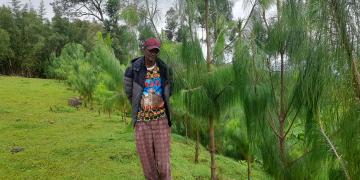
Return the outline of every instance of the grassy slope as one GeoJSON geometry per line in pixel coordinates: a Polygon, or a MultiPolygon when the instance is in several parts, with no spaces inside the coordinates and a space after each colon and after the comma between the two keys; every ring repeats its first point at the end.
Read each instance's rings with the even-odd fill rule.
{"type": "MultiPolygon", "coordinates": [[[[141,169],[135,147],[132,128],[120,121],[120,117],[115,115],[110,118],[106,115],[100,115],[84,108],[77,110],[66,106],[67,98],[77,95],[66,89],[63,84],[53,80],[34,79],[0,76],[0,179],[22,179],[26,178],[37,179],[59,178],[66,179],[143,179],[141,169]],[[23,147],[23,151],[16,153],[10,151],[15,147],[23,147]],[[50,106],[54,110],[50,112],[50,106]]],[[[194,142],[186,143],[184,138],[172,133],[171,158],[173,179],[210,179],[210,155],[201,147],[200,164],[196,165],[193,163],[194,149],[194,142]]],[[[220,179],[246,179],[246,164],[237,162],[222,156],[217,156],[218,172],[220,179]]],[[[266,175],[258,168],[255,168],[253,179],[265,179],[266,175]]]]}

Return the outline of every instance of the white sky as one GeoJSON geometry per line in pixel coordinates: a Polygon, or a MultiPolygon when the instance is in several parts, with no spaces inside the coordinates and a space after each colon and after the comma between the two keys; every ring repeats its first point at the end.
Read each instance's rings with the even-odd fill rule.
{"type": "MultiPolygon", "coordinates": [[[[232,11],[233,19],[237,20],[240,19],[246,19],[248,16],[250,12],[252,6],[252,2],[254,2],[254,0],[231,0],[233,3],[232,11]]],[[[155,22],[157,26],[157,31],[160,32],[165,26],[165,15],[166,11],[175,5],[175,0],[158,0],[159,14],[159,18],[157,22],[155,22]]],[[[44,2],[45,8],[46,10],[45,17],[50,20],[54,15],[50,3],[54,1],[55,0],[43,0],[44,2]]],[[[38,10],[40,5],[41,0],[20,0],[23,6],[25,4],[30,4],[30,8],[31,7],[35,9],[38,10]]],[[[273,17],[276,13],[275,5],[266,12],[267,19],[273,17]]],[[[0,6],[5,5],[10,5],[11,0],[0,0],[0,6]]],[[[204,43],[202,43],[202,48],[204,56],[206,56],[206,47],[204,43]]],[[[198,29],[198,34],[200,38],[204,35],[201,29],[198,29]]],[[[226,55],[226,57],[227,61],[231,60],[231,53],[230,55],[226,55]]],[[[156,0],[149,0],[150,4],[156,0]]]]}
{"type": "MultiPolygon", "coordinates": [[[[252,6],[252,2],[254,2],[254,0],[231,0],[233,3],[232,11],[233,19],[237,20],[239,19],[243,19],[247,18],[250,12],[252,6]]],[[[157,22],[154,23],[156,23],[158,32],[162,32],[161,31],[165,26],[165,15],[166,11],[175,5],[175,0],[158,0],[159,14],[159,18],[157,22]]],[[[44,2],[45,7],[46,11],[45,17],[50,20],[54,15],[50,3],[54,1],[55,0],[43,0],[44,2]]],[[[22,4],[23,5],[27,3],[32,7],[37,10],[39,9],[40,4],[41,0],[20,0],[22,4]]],[[[10,5],[11,0],[0,0],[0,5],[10,5]]],[[[204,55],[206,56],[206,49],[204,44],[203,43],[202,47],[204,55]]],[[[155,1],[153,0],[149,0],[151,7],[151,3],[155,1]]],[[[272,12],[271,8],[269,14],[273,14],[272,12]]],[[[202,32],[197,32],[200,34],[200,38],[201,36],[202,32]]]]}
{"type": "MultiPolygon", "coordinates": [[[[234,19],[245,18],[246,18],[248,14],[250,11],[251,4],[246,6],[250,7],[248,9],[245,5],[244,7],[244,2],[249,0],[231,0],[235,3],[233,7],[232,12],[234,19]]],[[[158,0],[158,5],[160,10],[159,15],[160,19],[157,23],[159,27],[159,30],[165,26],[165,14],[167,10],[174,6],[175,1],[173,0],[158,0]]],[[[52,0],[44,0],[44,2],[46,10],[46,15],[47,19],[51,19],[52,18],[54,14],[50,5],[50,3],[54,1],[52,0]]],[[[23,5],[27,3],[31,5],[35,10],[39,9],[39,7],[41,0],[20,0],[22,4],[23,5]]],[[[11,0],[0,0],[0,5],[10,5],[11,0]]],[[[150,2],[152,1],[154,0],[150,0],[150,2]]]]}

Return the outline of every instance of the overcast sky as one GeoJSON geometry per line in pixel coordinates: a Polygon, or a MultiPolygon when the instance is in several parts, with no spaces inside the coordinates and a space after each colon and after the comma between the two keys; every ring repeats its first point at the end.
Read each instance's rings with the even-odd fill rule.
{"type": "MultiPolygon", "coordinates": [[[[246,0],[232,0],[234,5],[232,11],[232,12],[234,19],[245,18],[246,18],[250,10],[251,5],[247,5],[247,7],[243,2],[246,0]]],[[[158,0],[158,5],[160,10],[159,18],[160,16],[159,22],[157,22],[157,23],[159,27],[158,31],[159,30],[165,26],[165,14],[167,10],[174,6],[174,0],[158,0]]],[[[46,10],[46,15],[47,19],[51,19],[52,18],[54,14],[50,5],[50,3],[54,0],[44,0],[44,2],[46,10]]],[[[20,0],[22,4],[23,5],[27,3],[31,5],[34,9],[39,9],[39,7],[41,0],[20,0]]],[[[0,5],[10,5],[11,0],[0,0],[0,5]]],[[[152,0],[150,0],[151,3],[152,0]]]]}
{"type": "MultiPolygon", "coordinates": [[[[243,19],[247,18],[250,12],[252,6],[251,2],[249,3],[249,0],[231,0],[233,3],[232,11],[233,19],[237,20],[239,19],[243,19]]],[[[157,22],[155,22],[157,26],[157,31],[160,32],[165,26],[165,14],[167,10],[174,6],[175,0],[158,0],[159,14],[159,18],[157,22]]],[[[54,1],[55,0],[44,0],[45,7],[46,11],[45,17],[50,20],[54,15],[50,3],[54,1]]],[[[20,0],[22,4],[23,5],[27,3],[28,4],[33,8],[37,10],[39,8],[41,0],[20,0]]],[[[10,5],[11,0],[0,0],[0,5],[10,5]]],[[[202,43],[202,49],[205,56],[206,54],[206,47],[204,43],[202,43]]],[[[202,31],[198,29],[198,34],[201,39],[204,35],[202,31]]],[[[232,55],[228,55],[226,59],[231,60],[232,55]]],[[[274,11],[274,7],[267,15],[272,14],[271,11],[274,11]]],[[[150,4],[155,1],[153,0],[149,0],[150,4]]]]}

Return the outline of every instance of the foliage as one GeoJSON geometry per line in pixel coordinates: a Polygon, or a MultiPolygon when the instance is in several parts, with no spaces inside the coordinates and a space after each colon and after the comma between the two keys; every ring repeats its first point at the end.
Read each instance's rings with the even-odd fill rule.
{"type": "MultiPolygon", "coordinates": [[[[355,179],[360,172],[359,163],[360,140],[359,121],[360,75],[358,70],[359,58],[360,2],[345,0],[266,0],[246,1],[247,7],[251,7],[249,16],[245,19],[232,20],[232,0],[213,0],[203,1],[187,0],[178,2],[166,14],[166,29],[162,33],[162,44],[160,56],[174,71],[174,94],[171,100],[174,125],[174,131],[202,143],[208,150],[240,160],[247,160],[248,170],[252,169],[251,163],[258,163],[275,179],[355,179]],[[203,53],[204,44],[210,53],[206,58],[203,53]],[[215,126],[215,136],[206,132],[215,126]],[[216,152],[209,141],[215,138],[216,152]],[[277,13],[269,13],[275,7],[277,13]],[[206,1],[209,5],[206,13],[206,1]]],[[[129,1],[111,0],[103,1],[99,4],[90,4],[95,1],[56,0],[53,4],[54,16],[51,22],[44,18],[43,11],[36,12],[27,5],[23,5],[17,0],[12,0],[9,7],[5,6],[0,7],[0,74],[11,74],[29,77],[45,77],[65,80],[70,88],[78,92],[88,104],[95,100],[94,107],[116,117],[117,110],[125,114],[130,108],[123,91],[123,75],[125,67],[131,59],[140,56],[139,46],[145,39],[156,36],[153,23],[154,17],[148,12],[143,3],[133,3],[129,1]],[[97,18],[97,23],[72,18],[87,13],[97,18]],[[88,10],[76,8],[82,5],[88,7],[88,10]]],[[[203,171],[199,171],[197,177],[210,178],[203,171]]],[[[53,107],[57,112],[63,109],[53,107]]],[[[225,171],[219,167],[218,172],[225,171]]]]}

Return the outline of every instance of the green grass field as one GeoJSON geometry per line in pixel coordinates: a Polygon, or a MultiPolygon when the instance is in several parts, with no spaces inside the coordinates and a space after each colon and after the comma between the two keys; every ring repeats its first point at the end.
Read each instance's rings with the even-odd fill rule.
{"type": "MultiPolygon", "coordinates": [[[[144,179],[135,147],[133,131],[132,127],[122,122],[120,116],[114,115],[110,118],[105,114],[100,115],[95,111],[91,111],[85,108],[77,109],[67,106],[67,99],[76,96],[76,93],[67,90],[63,83],[54,80],[34,79],[15,77],[0,76],[0,179],[127,179],[144,179]]],[[[173,179],[210,179],[210,155],[202,146],[200,153],[200,164],[193,164],[194,150],[194,142],[188,142],[181,136],[172,133],[171,158],[173,179]]],[[[217,170],[219,179],[247,179],[247,174],[246,162],[238,162],[222,156],[217,156],[217,170]]],[[[253,179],[267,179],[266,174],[257,167],[253,168],[253,179]]]]}

